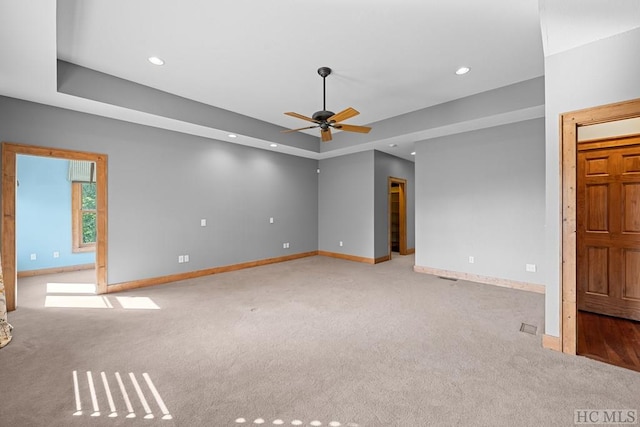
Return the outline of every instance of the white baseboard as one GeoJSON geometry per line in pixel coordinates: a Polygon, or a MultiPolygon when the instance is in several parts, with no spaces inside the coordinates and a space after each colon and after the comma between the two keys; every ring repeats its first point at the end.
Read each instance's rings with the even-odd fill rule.
{"type": "Polygon", "coordinates": [[[469,273],[461,272],[457,272],[446,270],[420,266],[414,266],[414,271],[427,274],[456,279],[463,280],[515,289],[544,294],[546,289],[544,285],[535,284],[485,276],[469,273]]]}

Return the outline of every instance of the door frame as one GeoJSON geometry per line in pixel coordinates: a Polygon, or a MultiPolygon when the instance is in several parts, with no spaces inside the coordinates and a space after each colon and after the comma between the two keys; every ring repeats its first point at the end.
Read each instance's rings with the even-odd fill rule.
{"type": "Polygon", "coordinates": [[[389,259],[393,258],[392,257],[391,226],[391,207],[392,199],[391,195],[392,185],[397,183],[400,188],[399,203],[400,212],[399,217],[400,222],[399,229],[399,255],[408,255],[407,247],[406,212],[406,193],[407,179],[388,176],[388,202],[387,206],[388,214],[388,249],[389,259]]]}
{"type": "Polygon", "coordinates": [[[16,211],[17,155],[27,155],[74,160],[92,161],[96,163],[96,234],[96,276],[97,294],[107,293],[107,155],[101,154],[36,146],[6,142],[2,142],[2,243],[1,247],[3,276],[4,280],[7,311],[16,310],[17,278],[16,235],[16,211]]]}
{"type": "Polygon", "coordinates": [[[640,98],[632,100],[595,107],[566,113],[560,115],[560,133],[561,161],[560,165],[561,185],[561,252],[560,303],[559,307],[561,323],[560,334],[560,342],[562,352],[575,355],[577,351],[577,283],[576,277],[577,255],[577,201],[576,197],[577,177],[577,163],[578,127],[640,117],[640,98]]]}

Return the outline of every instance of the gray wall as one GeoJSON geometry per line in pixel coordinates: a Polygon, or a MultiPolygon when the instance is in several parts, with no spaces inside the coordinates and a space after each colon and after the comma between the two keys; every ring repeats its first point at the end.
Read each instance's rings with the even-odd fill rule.
{"type": "Polygon", "coordinates": [[[546,118],[546,246],[547,261],[545,280],[547,284],[545,315],[545,326],[547,335],[559,336],[560,326],[560,300],[559,285],[561,260],[560,255],[561,236],[560,173],[559,115],[566,112],[633,99],[640,97],[640,79],[638,72],[640,65],[640,57],[637,53],[640,46],[640,28],[601,40],[545,58],[546,100],[545,114],[546,118]]]}
{"type": "Polygon", "coordinates": [[[545,284],[541,272],[544,256],[544,119],[536,119],[522,122],[424,141],[416,144],[416,265],[538,284],[545,284]],[[537,264],[537,273],[525,272],[526,263],[537,264]],[[475,256],[475,264],[469,264],[469,256],[475,256]]]}
{"type": "Polygon", "coordinates": [[[0,140],[35,145],[103,153],[108,155],[108,280],[110,284],[316,250],[318,246],[318,161],[281,154],[114,120],[8,98],[0,97],[0,140]],[[182,254],[190,254],[190,263],[178,264],[177,257],[182,254]],[[199,227],[202,218],[208,221],[207,227],[199,227]],[[283,242],[290,242],[290,249],[283,249],[283,242]]]}
{"type": "Polygon", "coordinates": [[[374,202],[375,230],[375,258],[383,257],[388,254],[389,225],[388,200],[388,177],[402,178],[407,180],[406,193],[406,206],[407,216],[406,220],[407,230],[407,249],[415,248],[415,207],[414,186],[415,182],[414,175],[414,163],[379,151],[374,151],[375,181],[375,198],[374,202]]]}
{"type": "Polygon", "coordinates": [[[374,151],[370,151],[333,158],[320,160],[319,189],[319,223],[318,234],[319,250],[370,258],[374,258],[374,151]],[[345,246],[338,246],[341,240],[345,246]]]}

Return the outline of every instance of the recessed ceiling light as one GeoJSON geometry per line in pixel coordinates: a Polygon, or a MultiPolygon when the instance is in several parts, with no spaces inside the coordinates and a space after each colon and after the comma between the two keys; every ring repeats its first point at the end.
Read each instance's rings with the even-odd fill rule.
{"type": "Polygon", "coordinates": [[[457,69],[455,73],[458,75],[463,75],[469,72],[471,68],[464,66],[457,69]]]}
{"type": "Polygon", "coordinates": [[[164,65],[164,60],[161,59],[161,58],[154,56],[152,56],[148,58],[148,61],[153,64],[159,66],[164,65]]]}
{"type": "Polygon", "coordinates": [[[390,147],[397,147],[397,144],[391,143],[393,144],[389,144],[390,147]]]}
{"type": "Polygon", "coordinates": [[[270,147],[275,147],[273,148],[278,147],[278,144],[274,143],[273,143],[272,144],[271,142],[270,147]]]}
{"type": "Polygon", "coordinates": [[[413,157],[414,156],[416,155],[416,152],[414,151],[410,153],[413,157]]]}
{"type": "Polygon", "coordinates": [[[238,136],[235,134],[228,134],[228,137],[232,138],[236,138],[238,136]]]}

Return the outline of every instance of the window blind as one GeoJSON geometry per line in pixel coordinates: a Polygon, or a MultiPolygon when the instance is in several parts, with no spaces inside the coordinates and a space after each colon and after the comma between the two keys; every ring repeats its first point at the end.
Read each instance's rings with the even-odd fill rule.
{"type": "Polygon", "coordinates": [[[85,182],[92,183],[96,181],[96,173],[95,162],[87,161],[74,160],[70,160],[69,163],[68,180],[72,182],[85,182]]]}

